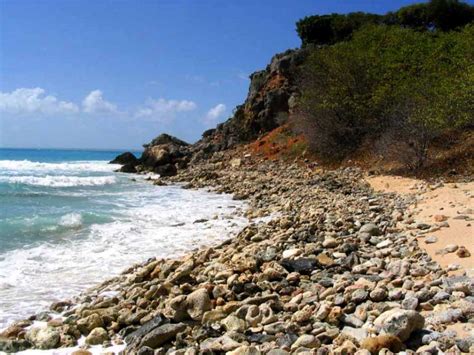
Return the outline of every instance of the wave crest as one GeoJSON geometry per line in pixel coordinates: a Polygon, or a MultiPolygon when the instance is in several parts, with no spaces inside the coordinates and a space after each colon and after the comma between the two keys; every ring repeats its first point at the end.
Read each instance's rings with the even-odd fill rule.
{"type": "Polygon", "coordinates": [[[81,161],[57,163],[51,163],[37,162],[26,160],[0,160],[0,170],[23,171],[82,171],[105,172],[110,172],[115,170],[121,165],[113,164],[109,164],[105,161],[81,161]]]}
{"type": "Polygon", "coordinates": [[[70,213],[61,217],[59,224],[60,225],[64,227],[75,229],[81,227],[83,222],[82,215],[79,213],[70,213]]]}
{"type": "Polygon", "coordinates": [[[56,187],[64,187],[87,186],[97,186],[111,184],[115,183],[117,181],[115,176],[80,177],[74,176],[66,176],[62,175],[56,176],[51,175],[47,175],[42,177],[30,176],[22,176],[4,177],[0,177],[1,182],[13,183],[29,185],[35,186],[56,187]]]}

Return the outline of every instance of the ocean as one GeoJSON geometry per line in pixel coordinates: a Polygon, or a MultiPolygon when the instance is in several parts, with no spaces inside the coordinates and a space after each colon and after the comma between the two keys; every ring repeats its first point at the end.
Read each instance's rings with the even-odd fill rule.
{"type": "Polygon", "coordinates": [[[47,309],[53,301],[67,299],[121,272],[135,263],[144,261],[152,257],[169,257],[181,255],[189,251],[227,239],[249,222],[237,212],[245,208],[244,203],[232,200],[231,196],[216,194],[210,191],[183,189],[179,186],[154,186],[143,176],[113,172],[120,166],[107,163],[121,152],[106,151],[28,149],[0,149],[0,330],[9,323],[47,309]],[[202,223],[193,223],[198,220],[208,220],[202,223]]]}

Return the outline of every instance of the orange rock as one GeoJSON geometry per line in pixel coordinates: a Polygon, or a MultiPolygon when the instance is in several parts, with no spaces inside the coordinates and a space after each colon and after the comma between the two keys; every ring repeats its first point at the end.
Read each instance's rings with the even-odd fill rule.
{"type": "Polygon", "coordinates": [[[448,218],[447,216],[443,215],[434,215],[433,219],[435,220],[433,221],[439,222],[443,222],[447,220],[448,218]]]}
{"type": "Polygon", "coordinates": [[[402,343],[398,337],[391,335],[379,335],[379,336],[367,338],[361,342],[361,348],[368,350],[372,354],[378,354],[381,349],[386,348],[392,351],[397,353],[401,351],[404,347],[403,343],[402,343]]]}

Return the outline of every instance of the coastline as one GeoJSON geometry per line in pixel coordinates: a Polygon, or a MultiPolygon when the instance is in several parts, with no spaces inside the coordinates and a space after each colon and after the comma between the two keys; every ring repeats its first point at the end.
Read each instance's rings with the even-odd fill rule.
{"type": "Polygon", "coordinates": [[[187,182],[186,188],[213,187],[216,192],[233,193],[235,199],[247,199],[250,207],[246,214],[250,219],[272,214],[276,216],[271,222],[246,227],[235,237],[217,246],[199,250],[179,259],[151,260],[130,268],[121,275],[91,289],[72,303],[56,303],[51,308],[66,317],[49,319],[44,332],[25,331],[26,321],[10,326],[4,345],[18,348],[58,346],[71,347],[83,334],[90,345],[127,342],[125,353],[153,353],[152,349],[177,350],[186,355],[199,352],[266,353],[273,351],[300,352],[304,351],[328,353],[345,351],[354,352],[361,347],[371,352],[374,346],[393,348],[406,346],[410,349],[439,346],[447,350],[455,346],[469,351],[470,344],[460,343],[460,338],[442,331],[449,323],[473,317],[468,298],[473,287],[467,280],[451,277],[419,247],[415,237],[399,228],[398,222],[410,217],[403,215],[414,198],[374,192],[364,180],[361,172],[353,169],[342,169],[332,172],[309,169],[297,164],[255,161],[251,158],[232,159],[232,152],[216,154],[213,159],[181,172],[174,177],[159,180],[163,183],[187,182]],[[376,320],[394,310],[414,324],[411,330],[391,319],[382,322],[376,320]],[[366,337],[383,333],[396,335],[398,340],[383,340],[376,336],[377,344],[364,342],[366,337]]]}

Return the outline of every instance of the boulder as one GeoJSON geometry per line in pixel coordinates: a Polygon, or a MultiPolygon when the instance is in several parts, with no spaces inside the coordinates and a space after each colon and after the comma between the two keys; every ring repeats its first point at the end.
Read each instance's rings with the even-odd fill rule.
{"type": "Polygon", "coordinates": [[[204,313],[212,309],[212,304],[210,298],[206,289],[198,289],[187,296],[186,301],[186,307],[188,315],[194,320],[201,320],[204,313]]]}
{"type": "Polygon", "coordinates": [[[98,328],[94,328],[86,338],[85,340],[86,344],[91,345],[99,345],[103,343],[108,340],[109,340],[109,337],[107,332],[104,328],[100,327],[96,327],[98,328]]]}
{"type": "Polygon", "coordinates": [[[402,341],[406,341],[410,336],[412,332],[423,328],[425,321],[424,317],[419,313],[413,310],[393,309],[383,313],[374,321],[374,325],[380,330],[380,333],[393,335],[397,337],[402,341]]]}
{"type": "Polygon", "coordinates": [[[129,152],[126,152],[119,155],[109,162],[110,164],[114,164],[127,165],[136,166],[139,162],[139,161],[133,153],[129,152]]]}
{"type": "Polygon", "coordinates": [[[25,339],[32,343],[34,347],[41,349],[49,349],[56,348],[59,344],[60,339],[60,335],[59,331],[55,328],[51,327],[42,327],[40,328],[32,328],[25,334],[25,339]]]}
{"type": "Polygon", "coordinates": [[[140,347],[149,347],[155,349],[159,347],[167,342],[172,339],[176,337],[177,334],[185,329],[186,325],[182,323],[176,324],[165,324],[158,327],[154,329],[150,332],[144,336],[140,344],[140,347]]]}

